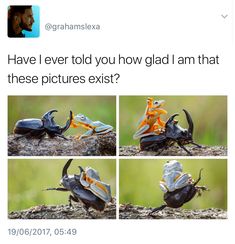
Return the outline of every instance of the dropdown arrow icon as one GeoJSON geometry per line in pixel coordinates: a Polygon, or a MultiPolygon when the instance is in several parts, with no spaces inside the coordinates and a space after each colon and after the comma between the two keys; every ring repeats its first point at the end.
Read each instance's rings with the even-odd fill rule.
{"type": "Polygon", "coordinates": [[[225,15],[223,14],[220,15],[225,19],[227,18],[228,14],[225,15]]]}

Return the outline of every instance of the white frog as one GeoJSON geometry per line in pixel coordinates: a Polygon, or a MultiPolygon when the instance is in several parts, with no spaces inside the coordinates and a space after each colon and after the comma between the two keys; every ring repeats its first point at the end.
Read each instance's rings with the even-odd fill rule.
{"type": "Polygon", "coordinates": [[[172,192],[176,190],[184,187],[187,185],[192,183],[192,179],[191,175],[187,173],[183,173],[183,169],[182,164],[175,160],[169,160],[164,166],[163,173],[163,177],[161,181],[160,182],[160,188],[164,193],[168,192],[172,192]]]}

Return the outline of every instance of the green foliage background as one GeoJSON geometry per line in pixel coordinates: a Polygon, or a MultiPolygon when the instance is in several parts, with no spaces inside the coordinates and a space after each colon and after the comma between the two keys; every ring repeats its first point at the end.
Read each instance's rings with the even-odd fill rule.
{"type": "MultiPolygon", "coordinates": [[[[131,159],[120,160],[120,190],[119,188],[120,196],[120,203],[131,203],[135,205],[157,207],[163,204],[163,193],[159,187],[159,182],[162,178],[163,165],[166,163],[167,159],[151,159],[147,160],[131,159]]],[[[227,160],[221,159],[177,159],[183,166],[183,171],[191,174],[193,179],[198,179],[199,171],[203,167],[202,178],[198,185],[207,186],[210,190],[203,193],[201,197],[196,197],[182,207],[194,209],[201,208],[220,208],[227,209],[227,160]]]]}
{"type": "MultiPolygon", "coordinates": [[[[67,161],[67,159],[56,160],[54,159],[42,159],[38,160],[32,159],[10,159],[8,162],[8,211],[14,211],[29,208],[33,206],[45,204],[45,205],[68,204],[68,200],[69,192],[47,191],[42,191],[49,187],[59,187],[63,167],[67,161]]],[[[101,180],[111,185],[112,196],[115,196],[116,192],[116,161],[107,159],[89,159],[80,160],[74,159],[68,171],[69,174],[79,174],[78,164],[84,167],[89,166],[97,170],[99,173],[101,180]]]]}
{"type": "MultiPolygon", "coordinates": [[[[72,110],[76,116],[76,114],[81,113],[88,117],[93,121],[100,121],[106,124],[109,124],[116,128],[116,96],[8,96],[8,134],[12,133],[14,126],[17,121],[21,119],[32,118],[41,118],[44,113],[52,109],[57,109],[58,113],[54,113],[56,123],[62,126],[64,126],[69,116],[69,111],[72,110]]],[[[65,135],[72,135],[83,134],[86,130],[82,128],[69,128],[65,133],[65,135]]]]}
{"type": "Polygon", "coordinates": [[[138,145],[140,140],[134,140],[133,136],[137,129],[137,125],[139,120],[144,113],[146,106],[146,101],[148,97],[153,97],[157,100],[165,100],[165,105],[162,107],[167,110],[168,114],[161,117],[166,121],[172,114],[177,113],[181,114],[175,119],[179,120],[179,124],[184,128],[188,128],[188,126],[184,113],[181,109],[186,109],[191,115],[194,122],[194,141],[200,144],[211,145],[227,145],[227,96],[154,96],[151,95],[147,96],[120,96],[120,114],[119,119],[120,127],[119,125],[120,135],[120,145],[138,145]]]}

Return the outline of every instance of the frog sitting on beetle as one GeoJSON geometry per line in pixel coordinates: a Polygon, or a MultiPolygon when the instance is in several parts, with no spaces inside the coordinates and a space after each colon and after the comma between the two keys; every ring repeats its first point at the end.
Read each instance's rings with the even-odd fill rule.
{"type": "Polygon", "coordinates": [[[73,128],[77,128],[80,126],[86,129],[87,130],[85,133],[78,137],[79,140],[83,138],[88,137],[94,134],[100,135],[103,134],[110,132],[114,129],[113,128],[111,125],[104,124],[103,122],[97,121],[93,121],[86,116],[80,113],[80,114],[75,115],[77,116],[72,115],[72,121],[70,127],[73,128]]]}
{"type": "Polygon", "coordinates": [[[136,139],[140,139],[140,149],[147,151],[155,151],[159,154],[164,150],[172,146],[176,143],[185,151],[186,151],[189,156],[193,154],[184,146],[187,144],[192,144],[199,148],[202,147],[193,141],[193,132],[194,126],[193,121],[191,116],[187,110],[183,109],[188,123],[190,128],[186,129],[182,128],[174,118],[180,114],[174,114],[170,116],[166,123],[162,123],[160,119],[160,114],[165,114],[164,110],[159,110],[163,102],[155,101],[152,105],[152,97],[147,102],[147,107],[145,113],[146,116],[141,121],[139,128],[132,138],[136,139]],[[161,105],[154,106],[156,102],[161,105]]]}
{"type": "Polygon", "coordinates": [[[147,104],[144,115],[141,117],[138,123],[138,127],[133,137],[134,139],[138,139],[147,136],[160,134],[160,133],[165,126],[165,122],[159,117],[163,114],[167,114],[167,111],[162,108],[165,102],[164,100],[155,100],[151,97],[150,96],[147,100],[147,104]]]}
{"type": "Polygon", "coordinates": [[[108,203],[112,201],[111,190],[111,186],[101,181],[99,174],[96,170],[90,167],[86,167],[85,170],[79,165],[80,173],[78,176],[77,174],[69,175],[67,171],[70,166],[73,159],[69,159],[64,166],[62,172],[62,177],[60,183],[63,187],[53,188],[48,188],[45,190],[53,190],[65,192],[71,192],[71,195],[69,195],[69,206],[72,207],[72,201],[77,202],[81,202],[85,210],[89,217],[94,218],[90,212],[89,213],[89,208],[92,208],[98,211],[103,211],[108,203]]]}
{"type": "Polygon", "coordinates": [[[200,169],[198,178],[195,182],[192,178],[191,175],[187,173],[183,173],[183,169],[181,164],[175,160],[171,160],[164,165],[163,176],[162,180],[160,182],[160,188],[164,193],[164,198],[165,204],[159,207],[153,209],[150,214],[151,215],[156,212],[162,211],[165,207],[178,208],[182,206],[186,203],[193,199],[195,195],[201,196],[202,192],[208,190],[208,188],[204,186],[196,186],[201,179],[201,175],[202,169],[200,169]]]}

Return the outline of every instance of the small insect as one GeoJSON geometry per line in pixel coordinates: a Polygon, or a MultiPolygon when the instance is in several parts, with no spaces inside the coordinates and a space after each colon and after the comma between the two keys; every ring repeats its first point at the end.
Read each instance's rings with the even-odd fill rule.
{"type": "Polygon", "coordinates": [[[70,191],[71,193],[69,196],[69,206],[72,207],[72,201],[77,202],[82,202],[84,208],[89,216],[93,219],[93,217],[89,211],[90,207],[94,209],[99,211],[103,211],[106,207],[107,203],[112,201],[111,192],[111,186],[101,181],[98,172],[90,167],[86,167],[85,170],[79,165],[80,174],[68,175],[67,171],[73,159],[69,159],[63,168],[62,173],[62,177],[60,183],[64,188],[61,187],[57,188],[47,188],[46,190],[66,191],[70,191]]]}
{"type": "Polygon", "coordinates": [[[52,138],[57,136],[67,140],[67,139],[63,134],[70,126],[70,125],[72,121],[72,111],[70,111],[70,115],[64,127],[61,127],[55,123],[54,118],[52,114],[58,111],[54,109],[45,113],[42,117],[42,119],[37,119],[33,118],[20,120],[16,122],[13,132],[15,133],[13,134],[17,134],[22,135],[15,138],[17,140],[23,137],[32,138],[32,137],[40,139],[38,144],[40,143],[43,138],[46,134],[50,137],[52,138]]]}
{"type": "Polygon", "coordinates": [[[113,130],[113,128],[111,125],[107,125],[102,122],[98,121],[93,121],[89,119],[89,118],[82,114],[77,114],[75,117],[73,114],[73,117],[71,125],[72,128],[79,128],[77,127],[81,126],[87,130],[83,135],[79,136],[79,140],[85,137],[86,137],[90,136],[94,134],[98,134],[98,135],[107,133],[113,130]]]}
{"type": "Polygon", "coordinates": [[[201,197],[202,192],[209,189],[204,186],[196,186],[201,179],[201,175],[202,169],[200,169],[198,178],[195,182],[192,178],[190,174],[181,172],[183,171],[182,165],[176,160],[171,160],[164,165],[163,176],[162,180],[160,182],[160,188],[164,193],[164,198],[165,204],[152,210],[150,214],[151,215],[156,212],[163,210],[165,207],[178,208],[182,206],[187,202],[189,202],[196,194],[201,197]]]}
{"type": "Polygon", "coordinates": [[[188,129],[185,129],[178,125],[178,121],[175,121],[174,118],[180,114],[175,114],[173,115],[167,120],[164,131],[158,135],[151,135],[143,137],[140,140],[140,146],[141,150],[150,151],[154,151],[159,152],[160,155],[162,153],[161,152],[177,143],[179,147],[180,147],[190,155],[192,155],[192,154],[184,145],[188,144],[192,144],[200,148],[201,146],[194,142],[193,139],[193,132],[194,126],[193,121],[189,113],[184,108],[183,110],[186,116],[187,121],[189,125],[188,129]]]}

